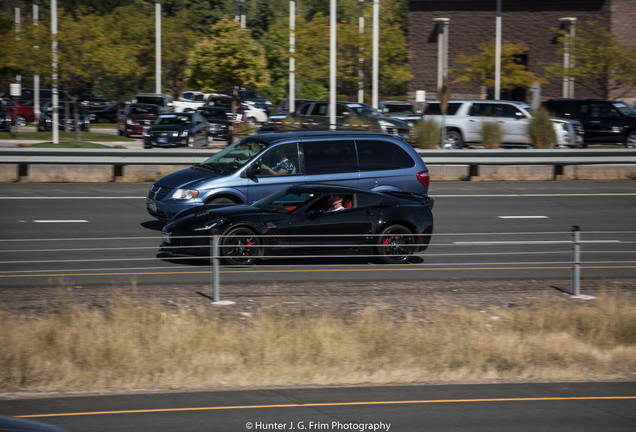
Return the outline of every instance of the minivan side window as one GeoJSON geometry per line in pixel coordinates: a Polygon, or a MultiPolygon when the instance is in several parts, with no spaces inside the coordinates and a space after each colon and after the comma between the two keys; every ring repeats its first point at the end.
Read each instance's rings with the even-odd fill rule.
{"type": "MultiPolygon", "coordinates": [[[[261,164],[265,164],[273,170],[277,172],[282,168],[285,175],[294,175],[299,174],[303,171],[299,165],[298,148],[297,142],[279,145],[267,150],[263,155],[261,159],[261,164]]],[[[259,176],[271,176],[273,174],[266,170],[262,170],[259,176]]]]}
{"type": "Polygon", "coordinates": [[[358,170],[354,141],[352,140],[322,141],[304,142],[303,145],[306,175],[326,174],[345,172],[357,172],[358,170]]]}
{"type": "Polygon", "coordinates": [[[398,146],[390,142],[378,140],[358,140],[356,143],[358,152],[360,171],[388,170],[413,167],[415,163],[408,153],[398,146]]]}

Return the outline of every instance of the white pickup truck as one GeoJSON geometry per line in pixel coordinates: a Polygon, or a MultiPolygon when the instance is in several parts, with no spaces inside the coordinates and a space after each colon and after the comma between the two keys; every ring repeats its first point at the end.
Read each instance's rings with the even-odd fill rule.
{"type": "Polygon", "coordinates": [[[197,108],[206,104],[209,97],[212,93],[205,93],[198,91],[185,91],[187,92],[182,92],[178,99],[178,100],[173,101],[174,111],[177,112],[182,112],[195,111],[197,108]]]}

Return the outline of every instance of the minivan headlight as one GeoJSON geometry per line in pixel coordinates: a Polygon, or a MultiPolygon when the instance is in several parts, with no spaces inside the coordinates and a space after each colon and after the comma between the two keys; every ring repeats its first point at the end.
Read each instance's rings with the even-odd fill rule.
{"type": "Polygon", "coordinates": [[[191,199],[196,197],[200,193],[196,190],[188,189],[177,189],[173,194],[172,198],[176,200],[186,200],[191,199]]]}

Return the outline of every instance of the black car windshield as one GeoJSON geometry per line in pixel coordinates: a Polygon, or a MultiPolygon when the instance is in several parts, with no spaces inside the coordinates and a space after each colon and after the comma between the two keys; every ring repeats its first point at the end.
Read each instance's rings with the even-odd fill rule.
{"type": "Polygon", "coordinates": [[[234,173],[262,152],[268,145],[251,137],[247,137],[227,147],[226,147],[203,162],[198,166],[208,167],[226,174],[234,173]]]}
{"type": "Polygon", "coordinates": [[[415,114],[416,112],[414,106],[410,104],[404,104],[406,103],[401,104],[400,103],[396,104],[385,104],[383,110],[384,113],[410,113],[415,114]]]}
{"type": "Polygon", "coordinates": [[[636,116],[636,112],[633,108],[626,104],[622,102],[614,102],[613,104],[616,109],[621,112],[621,114],[628,116],[636,116]]]}
{"type": "Polygon", "coordinates": [[[303,205],[318,195],[317,193],[304,189],[294,188],[281,191],[273,194],[253,203],[253,206],[257,207],[266,212],[281,213],[290,213],[303,205]]]}
{"type": "Polygon", "coordinates": [[[167,115],[162,115],[156,120],[155,124],[160,125],[175,125],[192,124],[192,116],[185,114],[165,114],[167,115]]]}

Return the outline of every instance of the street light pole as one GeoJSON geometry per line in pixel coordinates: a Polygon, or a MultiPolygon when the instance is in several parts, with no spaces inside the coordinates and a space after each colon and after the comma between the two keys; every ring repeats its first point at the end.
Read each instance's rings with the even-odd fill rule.
{"type": "Polygon", "coordinates": [[[364,54],[363,39],[365,26],[364,11],[364,0],[359,0],[359,31],[360,41],[358,63],[358,102],[363,104],[364,100],[364,61],[363,52],[364,54]]]}
{"type": "Polygon", "coordinates": [[[563,98],[570,98],[574,97],[574,80],[568,73],[570,68],[574,66],[573,53],[574,55],[574,41],[577,18],[571,17],[559,18],[559,20],[563,28],[566,30],[567,34],[564,38],[564,54],[563,63],[566,73],[563,78],[563,98]]]}
{"type": "Polygon", "coordinates": [[[52,64],[52,141],[55,145],[59,144],[59,111],[58,107],[59,103],[58,82],[58,49],[57,34],[58,30],[57,25],[57,0],[51,0],[51,38],[52,64]]]}
{"type": "Polygon", "coordinates": [[[156,57],[155,72],[156,80],[155,93],[162,93],[161,61],[162,50],[161,37],[161,0],[156,0],[155,17],[156,41],[155,53],[156,57]]]}
{"type": "Polygon", "coordinates": [[[501,39],[502,35],[501,14],[501,0],[497,0],[496,23],[496,36],[495,59],[495,72],[494,95],[494,99],[499,101],[500,97],[501,77],[501,39]]]}
{"type": "Polygon", "coordinates": [[[336,0],[331,0],[330,3],[330,88],[329,121],[330,125],[328,129],[333,130],[337,129],[336,120],[336,64],[337,30],[337,19],[336,15],[337,13],[336,0]]]}
{"type": "Polygon", "coordinates": [[[379,82],[379,14],[380,0],[374,0],[373,9],[373,33],[372,37],[373,41],[372,78],[372,106],[376,109],[378,108],[379,82]]]}
{"type": "Polygon", "coordinates": [[[289,50],[290,54],[289,63],[289,98],[288,111],[291,115],[295,110],[295,0],[290,0],[289,15],[289,50]]]}

